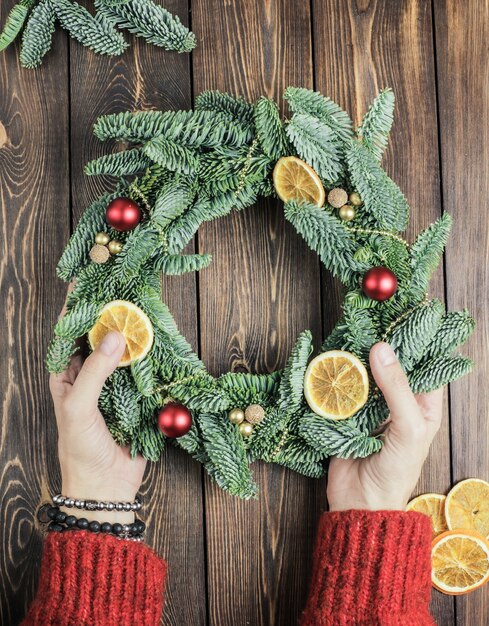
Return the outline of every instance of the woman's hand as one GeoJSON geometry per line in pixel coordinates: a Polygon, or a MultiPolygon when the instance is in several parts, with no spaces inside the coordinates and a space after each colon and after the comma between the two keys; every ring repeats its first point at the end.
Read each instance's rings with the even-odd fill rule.
{"type": "Polygon", "coordinates": [[[334,511],[354,509],[380,510],[397,509],[404,510],[415,487],[418,480],[431,443],[441,424],[443,394],[441,389],[428,394],[413,395],[406,376],[392,348],[386,342],[374,345],[370,353],[370,362],[372,373],[378,386],[383,393],[390,410],[390,420],[385,431],[385,444],[380,452],[364,459],[344,459],[334,458],[330,460],[327,494],[330,510],[334,511]]]}
{"type": "MultiPolygon", "coordinates": [[[[109,432],[98,406],[99,395],[107,377],[114,371],[125,349],[125,341],[120,333],[110,332],[101,344],[85,361],[79,356],[73,357],[68,369],[62,373],[50,376],[50,386],[58,427],[58,449],[62,480],[62,494],[78,499],[90,499],[106,501],[133,501],[140,487],[147,461],[139,455],[133,459],[128,448],[117,445],[109,432]]],[[[129,523],[135,519],[133,512],[83,511],[83,516],[89,520],[129,523]]],[[[73,510],[65,508],[66,513],[73,510]]]]}

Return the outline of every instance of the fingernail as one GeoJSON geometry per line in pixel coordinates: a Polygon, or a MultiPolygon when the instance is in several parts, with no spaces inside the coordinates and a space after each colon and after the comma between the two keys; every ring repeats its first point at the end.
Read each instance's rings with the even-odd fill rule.
{"type": "Polygon", "coordinates": [[[112,355],[115,351],[119,348],[121,339],[120,338],[120,334],[116,332],[109,332],[103,339],[100,345],[100,351],[104,354],[108,356],[112,355]]]}
{"type": "Polygon", "coordinates": [[[376,354],[381,365],[386,366],[390,365],[396,362],[397,358],[391,346],[388,343],[382,342],[378,344],[378,346],[376,354]]]}

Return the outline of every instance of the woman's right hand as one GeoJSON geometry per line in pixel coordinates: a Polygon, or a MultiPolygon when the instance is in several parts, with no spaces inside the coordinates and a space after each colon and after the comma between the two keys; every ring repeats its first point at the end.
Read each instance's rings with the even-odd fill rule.
{"type": "Polygon", "coordinates": [[[377,343],[370,351],[370,362],[372,373],[378,386],[383,393],[390,411],[390,419],[384,434],[385,439],[383,448],[379,453],[363,459],[331,459],[329,467],[327,494],[330,510],[334,511],[354,509],[381,510],[397,509],[404,510],[416,485],[433,439],[440,426],[442,417],[442,389],[426,394],[414,395],[409,386],[408,380],[392,348],[386,343],[377,343]]]}

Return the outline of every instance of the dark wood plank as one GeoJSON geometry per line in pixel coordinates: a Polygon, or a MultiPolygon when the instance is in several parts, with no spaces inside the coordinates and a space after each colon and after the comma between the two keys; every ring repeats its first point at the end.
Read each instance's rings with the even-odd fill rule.
{"type": "MultiPolygon", "coordinates": [[[[56,459],[56,429],[43,360],[52,329],[64,298],[55,275],[55,267],[69,232],[69,136],[67,47],[64,35],[59,32],[54,39],[55,54],[49,56],[41,71],[21,70],[18,60],[18,46],[12,46],[0,56],[0,200],[2,228],[0,238],[0,331],[4,354],[0,364],[0,391],[2,399],[0,440],[0,624],[15,625],[23,617],[36,589],[42,539],[35,515],[36,509],[59,481],[56,459]]],[[[0,24],[4,21],[15,0],[7,0],[0,5],[0,24]]]]}
{"type": "MultiPolygon", "coordinates": [[[[74,42],[71,47],[73,207],[75,220],[96,196],[109,187],[114,181],[86,177],[83,173],[84,163],[112,149],[110,145],[100,143],[91,133],[91,127],[99,115],[123,110],[187,108],[191,106],[189,56],[171,53],[131,38],[131,48],[119,59],[99,57],[74,42]]],[[[148,541],[167,561],[169,570],[165,596],[165,610],[162,623],[168,625],[205,624],[206,614],[202,489],[201,467],[186,454],[168,445],[161,462],[152,465],[147,472],[142,491],[146,504],[143,514],[147,521],[149,530],[148,541]]],[[[170,307],[181,329],[195,348],[197,348],[196,295],[195,276],[188,275],[165,281],[163,288],[163,299],[170,307]]],[[[187,22],[188,6],[185,0],[165,1],[165,7],[187,22]]]]}
{"type": "MultiPolygon", "coordinates": [[[[300,331],[309,327],[319,342],[321,329],[318,260],[284,220],[282,205],[274,202],[261,202],[253,208],[205,225],[199,232],[199,251],[213,253],[213,264],[200,275],[201,335],[202,356],[213,375],[228,371],[267,372],[283,366],[300,331]]],[[[209,611],[210,623],[220,626],[234,624],[293,625],[302,606],[308,583],[311,552],[319,510],[325,506],[325,481],[312,481],[278,467],[255,463],[254,470],[260,489],[260,499],[254,502],[240,502],[206,481],[209,611]]],[[[196,95],[205,89],[220,89],[252,99],[264,94],[281,101],[284,88],[290,84],[312,86],[312,61],[309,7],[307,3],[293,3],[282,0],[273,3],[251,2],[245,0],[223,3],[218,0],[195,0],[192,4],[193,28],[201,44],[194,53],[193,82],[196,95]]]]}
{"type": "MultiPolygon", "coordinates": [[[[453,475],[454,482],[469,477],[478,477],[489,481],[489,431],[487,427],[487,417],[489,410],[488,378],[489,364],[488,334],[489,330],[489,313],[487,302],[489,231],[489,218],[487,210],[487,198],[489,194],[489,154],[487,149],[489,121],[488,80],[489,52],[487,44],[489,36],[489,3],[475,0],[459,3],[454,0],[434,0],[440,114],[440,128],[444,209],[454,217],[452,236],[447,249],[447,298],[451,308],[460,309],[467,307],[477,320],[477,329],[463,352],[475,360],[476,368],[471,375],[450,386],[453,475]]],[[[483,626],[489,622],[489,585],[480,590],[456,600],[457,625],[483,626]]]]}
{"type": "MultiPolygon", "coordinates": [[[[384,166],[406,195],[411,207],[411,219],[406,238],[411,239],[441,214],[440,180],[439,175],[434,56],[430,3],[423,0],[403,0],[395,2],[368,1],[314,0],[314,39],[316,88],[342,105],[352,116],[355,123],[359,124],[365,111],[378,92],[387,85],[394,89],[397,103],[394,125],[389,146],[384,161],[384,166]]],[[[445,420],[433,446],[417,490],[420,494],[427,491],[446,492],[450,483],[450,458],[448,404],[445,400],[445,420]]],[[[435,592],[432,609],[438,623],[446,625],[453,622],[453,600],[435,592]]],[[[331,320],[337,320],[340,295],[328,275],[324,280],[328,293],[335,293],[335,298],[324,298],[326,330],[330,328],[331,320]]],[[[440,267],[430,285],[430,295],[444,299],[443,273],[440,267]]]]}

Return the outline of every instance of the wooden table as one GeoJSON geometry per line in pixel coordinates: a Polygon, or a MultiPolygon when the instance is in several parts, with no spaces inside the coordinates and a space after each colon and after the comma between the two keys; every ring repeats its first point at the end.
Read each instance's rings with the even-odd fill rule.
{"type": "MultiPolygon", "coordinates": [[[[16,46],[0,56],[0,171],[2,216],[0,236],[0,322],[3,353],[0,368],[3,413],[0,431],[0,618],[5,626],[18,623],[35,591],[42,540],[34,515],[37,505],[59,486],[55,425],[43,359],[66,287],[55,278],[55,266],[72,229],[86,206],[112,182],[83,176],[83,164],[107,150],[90,133],[98,115],[132,108],[190,108],[195,94],[212,87],[255,99],[262,94],[281,100],[285,86],[298,85],[317,89],[339,102],[358,121],[379,88],[391,86],[397,95],[397,114],[385,167],[405,192],[412,207],[410,238],[447,210],[455,219],[443,266],[432,283],[432,294],[444,298],[451,309],[468,307],[477,318],[478,328],[464,351],[478,362],[474,374],[450,386],[445,405],[446,416],[418,489],[443,492],[456,480],[471,476],[489,478],[488,430],[489,312],[487,307],[489,239],[489,91],[488,66],[489,4],[487,0],[327,0],[191,0],[168,0],[165,5],[191,24],[200,44],[192,56],[173,54],[136,41],[120,60],[96,56],[57,30],[53,49],[39,71],[20,70],[16,46]]],[[[316,522],[325,505],[326,482],[310,480],[276,466],[254,466],[262,494],[257,502],[241,502],[218,490],[187,455],[169,447],[160,463],[152,467],[142,489],[152,545],[170,562],[164,625],[293,625],[305,601],[316,522]]],[[[228,370],[264,372],[283,366],[299,331],[310,328],[318,344],[339,317],[340,289],[284,219],[281,203],[270,201],[201,227],[192,247],[213,254],[213,264],[199,274],[167,280],[163,292],[182,329],[214,375],[228,370]]],[[[489,591],[489,587],[457,600],[434,592],[433,611],[440,625],[484,626],[489,620],[489,591]]],[[[0,14],[2,24],[15,0],[2,0],[0,14]]]]}

